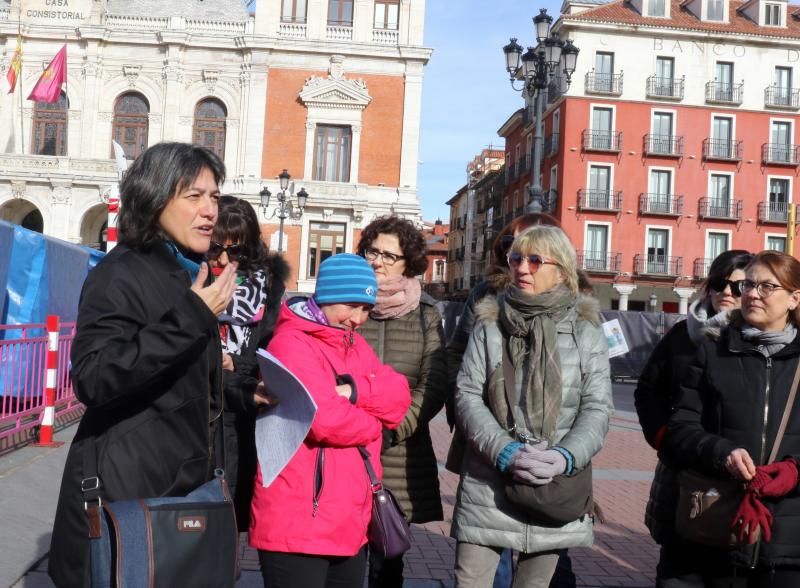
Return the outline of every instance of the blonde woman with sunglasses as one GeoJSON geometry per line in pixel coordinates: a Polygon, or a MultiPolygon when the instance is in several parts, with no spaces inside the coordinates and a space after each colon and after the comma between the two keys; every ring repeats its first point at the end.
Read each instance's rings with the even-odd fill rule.
{"type": "Polygon", "coordinates": [[[588,512],[559,527],[546,524],[508,499],[505,487],[512,482],[542,487],[560,476],[572,476],[585,469],[602,445],[613,409],[607,347],[599,322],[597,302],[579,293],[575,250],[561,228],[537,225],[518,235],[507,254],[508,284],[498,296],[487,296],[476,308],[477,320],[458,376],[455,402],[457,426],[468,442],[460,466],[461,476],[450,534],[457,539],[455,575],[457,587],[489,587],[502,551],[510,548],[520,553],[513,586],[518,587],[548,587],[562,549],[592,545],[592,518],[588,512]],[[509,406],[503,374],[504,348],[513,369],[515,398],[509,406]]]}

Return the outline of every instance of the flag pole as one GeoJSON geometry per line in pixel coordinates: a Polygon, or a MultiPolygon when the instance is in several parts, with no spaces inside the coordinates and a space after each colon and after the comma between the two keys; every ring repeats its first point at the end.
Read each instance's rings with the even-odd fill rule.
{"type": "MultiPolygon", "coordinates": [[[[18,78],[19,92],[20,129],[20,141],[21,155],[25,155],[24,138],[24,125],[23,102],[23,86],[22,88],[23,76],[22,65],[23,63],[22,54],[20,54],[18,78]]],[[[21,25],[22,3],[20,0],[18,16],[18,41],[21,41],[21,25]]]]}

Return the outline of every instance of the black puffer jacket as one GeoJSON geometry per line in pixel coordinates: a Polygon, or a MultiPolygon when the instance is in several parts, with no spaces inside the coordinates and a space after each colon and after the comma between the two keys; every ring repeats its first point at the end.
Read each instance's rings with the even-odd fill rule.
{"type": "MultiPolygon", "coordinates": [[[[703,342],[681,385],[681,397],[670,420],[662,449],[675,467],[696,469],[709,475],[728,476],[723,464],[726,458],[735,448],[745,448],[758,466],[765,463],[770,453],[784,409],[800,354],[800,336],[770,358],[765,358],[752,343],[742,339],[737,320],[715,341],[703,342]]],[[[781,499],[763,501],[774,516],[771,542],[761,542],[757,549],[745,547],[732,551],[733,561],[745,565],[751,565],[755,557],[760,565],[800,565],[800,496],[797,488],[781,499]]],[[[788,457],[800,458],[800,410],[795,409],[791,416],[777,459],[788,457]]]]}
{"type": "MultiPolygon", "coordinates": [[[[696,346],[689,336],[687,321],[683,320],[674,325],[655,347],[640,377],[634,394],[636,410],[645,439],[654,449],[659,450],[674,403],[677,399],[681,380],[688,370],[696,351],[696,346]]],[[[674,537],[674,520],[678,497],[678,487],[675,471],[664,462],[669,460],[659,451],[659,457],[645,513],[645,523],[656,543],[665,543],[674,537]]]]}

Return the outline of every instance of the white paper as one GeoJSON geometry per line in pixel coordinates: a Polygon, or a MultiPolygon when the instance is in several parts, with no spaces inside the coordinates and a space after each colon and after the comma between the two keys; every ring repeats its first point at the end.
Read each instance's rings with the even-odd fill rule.
{"type": "Polygon", "coordinates": [[[608,343],[609,353],[609,358],[611,358],[623,355],[629,351],[628,346],[618,319],[613,319],[602,324],[603,330],[608,343]]]}
{"type": "Polygon", "coordinates": [[[261,469],[263,487],[269,486],[292,458],[308,434],[317,409],[316,404],[306,388],[280,361],[267,351],[259,350],[257,356],[262,378],[270,395],[278,399],[277,405],[264,411],[256,418],[255,437],[258,461],[261,469]]]}

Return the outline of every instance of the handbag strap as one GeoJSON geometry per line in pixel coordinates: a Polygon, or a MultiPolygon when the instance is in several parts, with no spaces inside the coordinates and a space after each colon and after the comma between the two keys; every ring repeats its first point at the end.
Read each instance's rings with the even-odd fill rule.
{"type": "Polygon", "coordinates": [[[798,384],[800,384],[800,359],[799,359],[790,391],[775,440],[767,463],[773,463],[776,458],[785,432],[788,424],[789,417],[795,401],[798,389],[798,384]]]}
{"type": "Polygon", "coordinates": [[[514,409],[517,405],[516,382],[516,374],[508,353],[507,347],[507,343],[504,339],[501,344],[502,350],[502,360],[504,379],[504,388],[506,400],[508,407],[509,420],[513,431],[517,429],[514,409]]]}
{"type": "Polygon", "coordinates": [[[365,467],[369,476],[372,490],[373,493],[380,491],[382,488],[382,483],[378,478],[369,459],[370,454],[364,446],[358,446],[358,449],[364,461],[365,467]]]}

